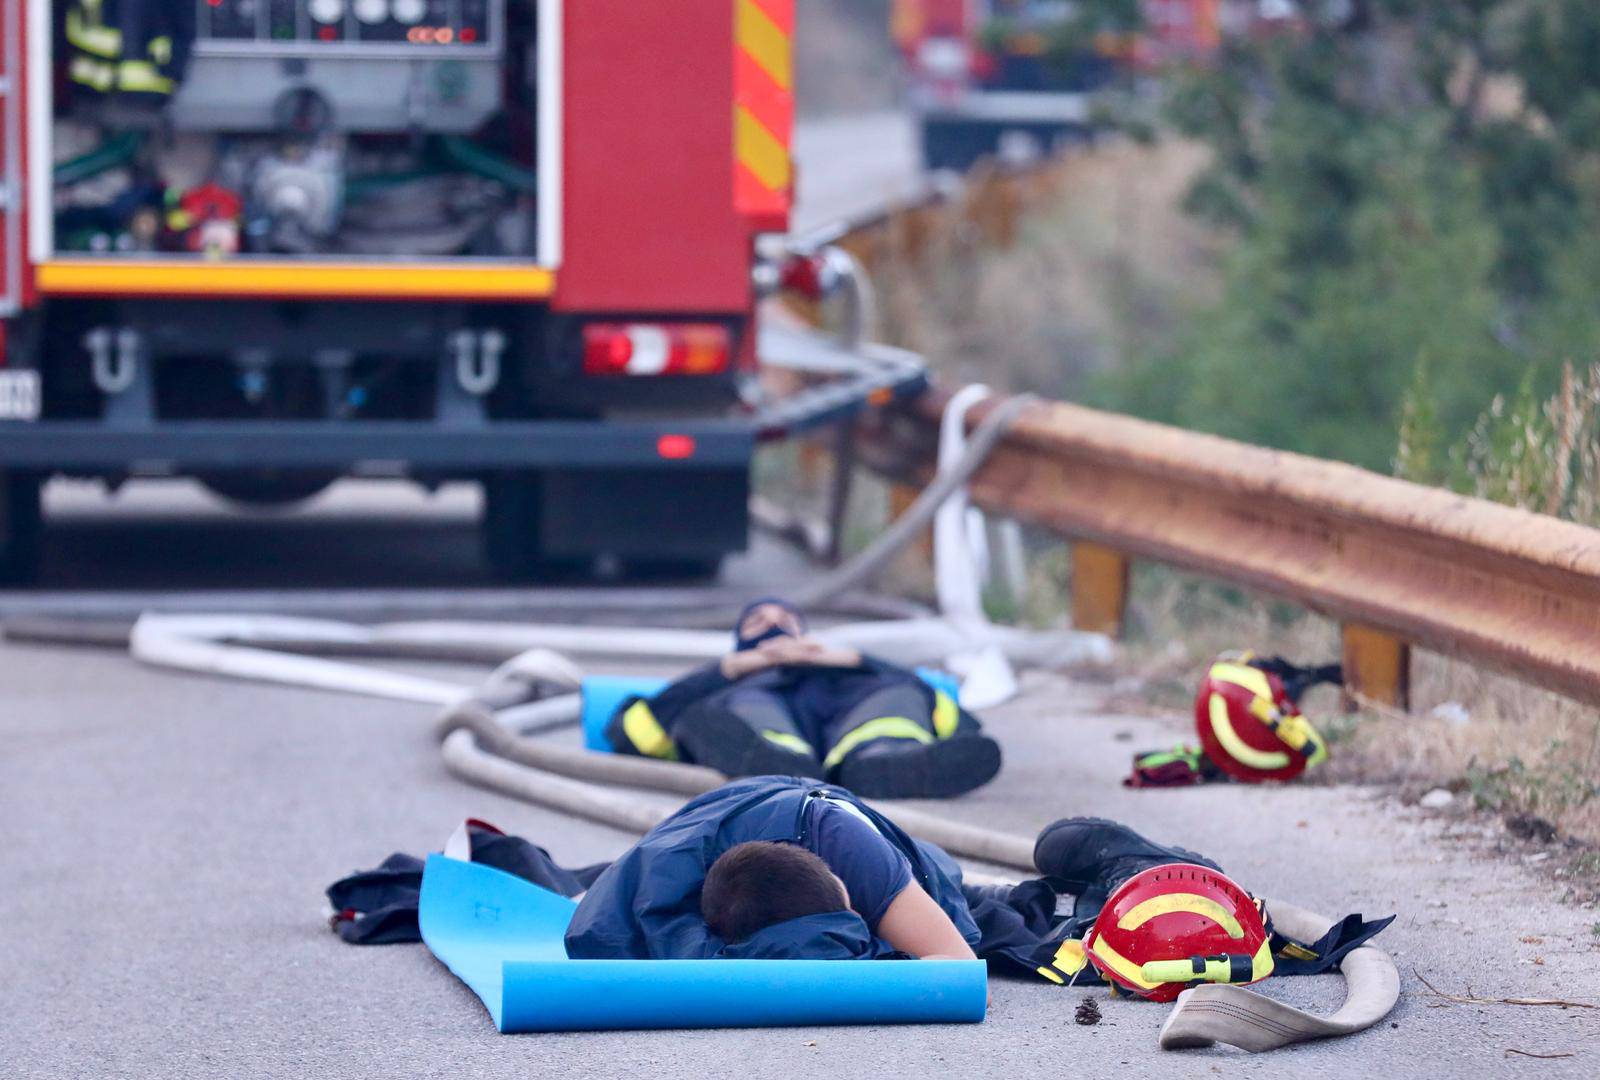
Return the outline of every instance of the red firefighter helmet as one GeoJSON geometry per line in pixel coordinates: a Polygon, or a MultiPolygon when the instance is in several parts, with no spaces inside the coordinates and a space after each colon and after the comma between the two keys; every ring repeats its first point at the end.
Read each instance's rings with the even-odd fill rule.
{"type": "Polygon", "coordinates": [[[1090,962],[1113,987],[1153,1001],[1173,1001],[1184,988],[1202,982],[1245,984],[1263,979],[1273,971],[1274,961],[1262,909],[1250,895],[1220,872],[1194,864],[1174,863],[1149,868],[1128,879],[1109,897],[1084,942],[1090,962]]]}
{"type": "Polygon", "coordinates": [[[1224,653],[1211,664],[1195,698],[1195,717],[1200,740],[1207,756],[1228,775],[1245,782],[1286,781],[1326,759],[1326,743],[1288,695],[1281,677],[1252,664],[1252,653],[1224,653]]]}

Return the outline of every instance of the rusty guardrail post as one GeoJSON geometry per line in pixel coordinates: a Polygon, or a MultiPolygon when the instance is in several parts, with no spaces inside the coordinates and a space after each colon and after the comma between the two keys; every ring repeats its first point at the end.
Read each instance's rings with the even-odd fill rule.
{"type": "Polygon", "coordinates": [[[1077,540],[1071,544],[1071,622],[1074,629],[1103,633],[1114,638],[1120,636],[1126,610],[1130,581],[1131,562],[1125,554],[1112,548],[1087,541],[1077,540]]]}
{"type": "Polygon", "coordinates": [[[1379,630],[1357,624],[1345,624],[1342,629],[1342,659],[1345,688],[1344,706],[1347,711],[1352,711],[1359,706],[1355,695],[1402,710],[1409,710],[1411,645],[1404,640],[1379,630]]]}

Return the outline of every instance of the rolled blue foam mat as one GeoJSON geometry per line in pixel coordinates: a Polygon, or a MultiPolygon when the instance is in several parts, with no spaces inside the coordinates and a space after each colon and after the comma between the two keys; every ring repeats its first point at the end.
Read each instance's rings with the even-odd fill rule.
{"type": "Polygon", "coordinates": [[[666,686],[670,680],[659,678],[600,675],[584,677],[580,687],[581,716],[585,748],[596,751],[611,752],[615,749],[604,736],[605,728],[618,705],[631,695],[653,696],[666,686]]]}
{"type": "Polygon", "coordinates": [[[645,960],[571,960],[565,955],[564,934],[577,903],[502,871],[433,854],[426,861],[419,911],[421,932],[428,949],[480,997],[501,1032],[958,1022],[980,1022],[986,1009],[986,965],[981,961],[645,960]]]}

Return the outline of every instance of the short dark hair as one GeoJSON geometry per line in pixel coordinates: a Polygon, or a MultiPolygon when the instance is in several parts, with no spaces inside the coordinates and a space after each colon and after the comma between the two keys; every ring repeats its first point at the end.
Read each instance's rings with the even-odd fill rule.
{"type": "Polygon", "coordinates": [[[845,909],[848,905],[844,891],[823,860],[805,848],[783,842],[757,841],[740,843],[722,854],[709,869],[702,889],[701,914],[711,931],[729,943],[741,942],[765,927],[803,916],[845,909]]]}

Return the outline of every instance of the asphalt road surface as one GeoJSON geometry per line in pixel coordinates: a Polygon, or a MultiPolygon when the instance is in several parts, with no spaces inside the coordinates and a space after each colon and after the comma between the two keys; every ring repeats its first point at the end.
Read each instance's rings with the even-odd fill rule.
{"type": "MultiPolygon", "coordinates": [[[[884,1076],[1148,1075],[1302,1077],[1595,1076],[1600,1070],[1600,1015],[1595,1010],[1458,1004],[1432,996],[1413,971],[1447,992],[1600,1001],[1594,911],[1561,904],[1552,885],[1511,860],[1475,854],[1485,840],[1468,828],[1463,839],[1366,791],[1305,787],[1130,791],[1117,785],[1131,750],[1176,738],[1163,721],[1098,715],[1090,692],[1057,676],[1030,676],[1025,696],[989,717],[1008,760],[994,785],[941,808],[966,820],[1029,834],[1059,814],[1105,813],[1212,855],[1249,887],[1330,913],[1400,914],[1381,940],[1400,964],[1406,993],[1391,1020],[1362,1035],[1253,1057],[1227,1048],[1164,1055],[1154,1043],[1163,1008],[1025,982],[996,981],[989,1018],[979,1026],[820,1028],[498,1036],[478,1000],[420,946],[348,947],[326,930],[322,887],[393,852],[435,849],[465,815],[481,816],[545,843],[558,859],[579,863],[615,856],[631,838],[472,788],[446,775],[429,734],[430,711],[420,707],[155,671],[116,654],[0,645],[1,733],[7,748],[0,807],[9,834],[0,854],[0,955],[6,959],[0,1025],[0,1070],[6,1077],[171,1077],[884,1076]],[[1099,999],[1105,1020],[1091,1028],[1073,1023],[1073,1009],[1088,995],[1099,999]]],[[[1325,1011],[1338,1005],[1341,978],[1269,980],[1267,992],[1325,1011]]]]}
{"type": "MultiPolygon", "coordinates": [[[[614,582],[566,582],[558,588],[507,587],[494,580],[482,558],[478,526],[482,493],[474,483],[452,484],[432,494],[404,481],[344,481],[303,504],[275,511],[241,510],[186,480],[132,482],[114,495],[92,482],[55,482],[46,489],[44,557],[38,587],[0,592],[0,615],[33,613],[131,616],[145,609],[270,610],[372,617],[427,614],[490,615],[565,608],[591,614],[596,601],[624,593],[632,604],[707,596],[708,582],[661,581],[619,590],[614,582]]],[[[750,552],[728,558],[716,592],[742,595],[791,582],[806,572],[804,561],[787,546],[753,532],[750,552]]]]}

